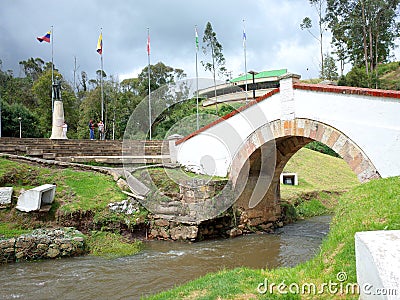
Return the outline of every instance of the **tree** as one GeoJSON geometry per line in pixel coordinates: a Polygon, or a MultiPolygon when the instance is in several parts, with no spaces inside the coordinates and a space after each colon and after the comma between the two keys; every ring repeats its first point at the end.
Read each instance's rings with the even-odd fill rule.
{"type": "Polygon", "coordinates": [[[312,26],[312,21],[309,17],[305,17],[299,27],[303,30],[305,29],[319,42],[320,46],[321,68],[321,74],[324,67],[323,44],[323,34],[326,29],[326,20],[324,15],[325,11],[326,4],[326,0],[309,0],[310,5],[314,7],[317,13],[318,17],[318,36],[314,34],[311,30],[312,26]]]}
{"type": "Polygon", "coordinates": [[[226,73],[225,63],[225,59],[222,53],[223,47],[218,41],[215,33],[210,22],[207,22],[203,37],[203,41],[204,45],[203,47],[203,52],[206,56],[210,51],[211,57],[211,62],[200,61],[204,67],[206,71],[210,71],[213,75],[214,85],[214,91],[216,107],[216,112],[218,113],[217,99],[216,86],[216,71],[220,76],[224,76],[226,73]]]}
{"type": "Polygon", "coordinates": [[[366,74],[371,82],[373,72],[379,63],[386,62],[389,56],[390,50],[394,48],[394,41],[399,35],[399,23],[397,20],[398,13],[397,11],[400,0],[327,0],[327,19],[329,28],[332,30],[333,37],[337,50],[339,44],[343,44],[340,49],[343,58],[347,56],[354,67],[360,67],[364,65],[366,74]]]}
{"type": "Polygon", "coordinates": [[[334,58],[328,54],[325,54],[324,57],[325,57],[324,60],[325,61],[324,65],[321,69],[321,74],[320,74],[322,79],[331,80],[337,80],[338,78],[337,68],[336,63],[334,58]]]}
{"type": "Polygon", "coordinates": [[[365,70],[361,67],[353,67],[346,75],[345,81],[347,86],[362,87],[368,87],[369,85],[368,77],[366,74],[365,70]]]}
{"type": "Polygon", "coordinates": [[[6,102],[0,100],[1,104],[2,114],[1,113],[2,121],[2,136],[13,137],[19,137],[19,124],[20,120],[17,118],[21,118],[21,122],[22,136],[26,138],[27,137],[40,137],[41,135],[38,124],[38,120],[34,113],[23,105],[19,103],[9,104],[6,102]]]}
{"type": "MultiPolygon", "coordinates": [[[[150,65],[150,90],[154,91],[163,86],[167,84],[173,83],[186,77],[186,75],[182,69],[176,69],[172,67],[168,66],[161,62],[154,65],[150,65]]],[[[141,72],[138,76],[138,82],[137,88],[141,96],[144,97],[148,94],[148,66],[146,66],[141,72]]]]}
{"type": "Polygon", "coordinates": [[[24,72],[26,76],[31,78],[34,81],[38,79],[43,72],[43,67],[45,63],[41,58],[31,58],[27,60],[19,62],[19,63],[23,68],[24,72]]]}

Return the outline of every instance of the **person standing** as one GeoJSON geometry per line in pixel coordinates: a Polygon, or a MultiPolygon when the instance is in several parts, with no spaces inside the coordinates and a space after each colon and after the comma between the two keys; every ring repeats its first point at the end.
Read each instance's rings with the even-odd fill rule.
{"type": "Polygon", "coordinates": [[[105,135],[104,124],[102,120],[100,120],[98,124],[96,125],[98,125],[99,137],[100,140],[104,140],[105,139],[105,135]]]}
{"type": "Polygon", "coordinates": [[[93,121],[91,118],[88,125],[89,126],[90,140],[94,140],[95,139],[94,134],[94,126],[93,121]]]}
{"type": "Polygon", "coordinates": [[[67,138],[67,134],[68,126],[65,121],[62,126],[62,136],[63,138],[67,138]]]}

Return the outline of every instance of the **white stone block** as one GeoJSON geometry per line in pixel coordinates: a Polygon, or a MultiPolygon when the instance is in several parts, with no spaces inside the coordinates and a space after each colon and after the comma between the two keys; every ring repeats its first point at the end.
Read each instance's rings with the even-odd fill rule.
{"type": "Polygon", "coordinates": [[[13,191],[13,187],[0,187],[0,206],[4,206],[9,205],[11,204],[11,200],[13,191]]]}
{"type": "Polygon", "coordinates": [[[360,290],[360,299],[400,299],[400,230],[377,231],[357,232],[355,236],[356,267],[357,273],[357,280],[360,290]]]}
{"type": "Polygon", "coordinates": [[[40,209],[42,205],[51,204],[54,200],[56,185],[46,184],[41,186],[28,190],[19,196],[16,208],[19,210],[27,212],[32,211],[36,211],[40,209]]]}

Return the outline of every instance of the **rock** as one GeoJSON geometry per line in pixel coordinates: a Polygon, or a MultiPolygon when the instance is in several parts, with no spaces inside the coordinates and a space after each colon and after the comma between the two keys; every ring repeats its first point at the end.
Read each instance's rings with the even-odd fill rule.
{"type": "Polygon", "coordinates": [[[163,227],[159,229],[158,232],[158,236],[162,237],[164,239],[169,239],[170,236],[169,235],[165,228],[163,228],[163,227]]]}
{"type": "Polygon", "coordinates": [[[78,237],[74,237],[73,240],[74,242],[83,243],[84,242],[84,238],[79,236],[78,237]]]}
{"type": "Polygon", "coordinates": [[[13,261],[52,258],[63,256],[67,256],[83,254],[86,250],[85,241],[81,233],[73,228],[61,228],[57,229],[38,229],[29,234],[22,235],[17,238],[4,240],[0,240],[0,262],[9,262],[13,261]]]}
{"type": "Polygon", "coordinates": [[[265,231],[266,231],[272,227],[273,227],[273,223],[267,223],[269,224],[264,224],[260,225],[260,228],[265,231]]]}
{"type": "Polygon", "coordinates": [[[108,208],[112,211],[123,214],[128,215],[129,215],[133,214],[139,210],[139,205],[137,201],[131,198],[127,199],[129,200],[124,200],[120,202],[116,202],[108,204],[108,208]]]}
{"type": "Polygon", "coordinates": [[[273,216],[269,218],[268,221],[271,222],[275,222],[279,219],[275,216],[273,216]]]}
{"type": "Polygon", "coordinates": [[[60,251],[56,248],[49,248],[47,252],[47,256],[50,258],[54,258],[58,256],[60,253],[60,251]]]}
{"type": "Polygon", "coordinates": [[[175,227],[170,230],[171,239],[176,240],[182,239],[183,240],[194,240],[197,238],[198,232],[198,227],[196,226],[177,226],[179,227],[175,227]]]}
{"type": "Polygon", "coordinates": [[[24,257],[25,255],[25,253],[23,252],[17,252],[15,255],[16,259],[18,260],[24,257]]]}
{"type": "Polygon", "coordinates": [[[238,228],[233,228],[229,230],[226,233],[232,238],[239,236],[243,234],[242,230],[238,228]]]}
{"type": "Polygon", "coordinates": [[[158,233],[159,232],[155,229],[151,229],[150,234],[153,238],[157,237],[158,233]]]}
{"type": "Polygon", "coordinates": [[[118,182],[116,183],[119,188],[124,191],[130,191],[130,189],[127,183],[124,179],[120,178],[116,181],[118,182]]]}
{"type": "Polygon", "coordinates": [[[164,227],[169,225],[169,221],[168,221],[164,219],[158,219],[154,221],[154,224],[155,226],[164,227]]]}
{"type": "Polygon", "coordinates": [[[37,247],[37,249],[44,250],[45,250],[49,247],[48,246],[47,244],[38,244],[37,247]]]}

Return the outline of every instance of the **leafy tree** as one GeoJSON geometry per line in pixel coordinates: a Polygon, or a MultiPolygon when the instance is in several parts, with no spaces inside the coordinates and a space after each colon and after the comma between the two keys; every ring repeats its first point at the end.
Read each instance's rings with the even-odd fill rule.
{"type": "Polygon", "coordinates": [[[43,67],[45,63],[41,58],[29,58],[28,60],[19,62],[19,63],[22,67],[26,76],[31,78],[34,81],[38,79],[41,75],[43,71],[43,67]]]}
{"type": "MultiPolygon", "coordinates": [[[[154,65],[150,65],[150,90],[154,91],[163,86],[167,84],[173,83],[186,77],[186,75],[182,69],[176,69],[172,67],[168,66],[161,62],[154,65]]],[[[141,72],[138,76],[137,89],[142,97],[148,95],[148,66],[146,66],[141,72]]]]}
{"type": "Polygon", "coordinates": [[[23,105],[19,103],[9,104],[5,101],[1,101],[1,107],[2,111],[1,115],[2,121],[2,136],[11,137],[19,137],[19,118],[21,118],[22,137],[40,137],[41,133],[39,131],[38,120],[34,113],[23,105]]]}
{"type": "Polygon", "coordinates": [[[320,74],[322,79],[333,80],[337,80],[338,78],[337,68],[336,63],[333,57],[328,54],[325,54],[324,57],[325,57],[324,61],[325,61],[323,68],[321,68],[321,74],[320,74]]]}
{"type": "Polygon", "coordinates": [[[309,17],[305,17],[299,27],[303,30],[305,29],[319,42],[320,46],[321,68],[321,74],[324,67],[323,44],[323,34],[326,29],[326,20],[324,15],[325,13],[326,4],[326,0],[309,0],[310,5],[315,8],[316,12],[318,16],[318,35],[316,35],[311,31],[312,25],[312,21],[309,17]]]}
{"type": "Polygon", "coordinates": [[[213,75],[214,85],[214,91],[216,107],[216,112],[218,113],[217,99],[216,86],[216,72],[221,76],[226,75],[227,70],[225,66],[225,59],[222,52],[223,48],[221,44],[218,41],[215,33],[210,22],[207,22],[203,37],[203,52],[206,56],[209,52],[211,55],[211,62],[201,61],[201,62],[204,67],[206,71],[210,71],[213,75]]]}
{"type": "Polygon", "coordinates": [[[334,43],[341,54],[342,58],[348,57],[353,66],[358,67],[364,65],[364,70],[370,79],[373,72],[378,64],[387,61],[391,49],[395,46],[394,41],[399,35],[398,8],[400,0],[327,0],[327,20],[332,31],[334,43]],[[340,49],[338,46],[342,44],[340,49]]]}
{"type": "Polygon", "coordinates": [[[346,74],[346,78],[345,81],[347,86],[362,87],[368,87],[369,85],[369,79],[365,71],[366,70],[361,67],[354,67],[346,74]]]}

